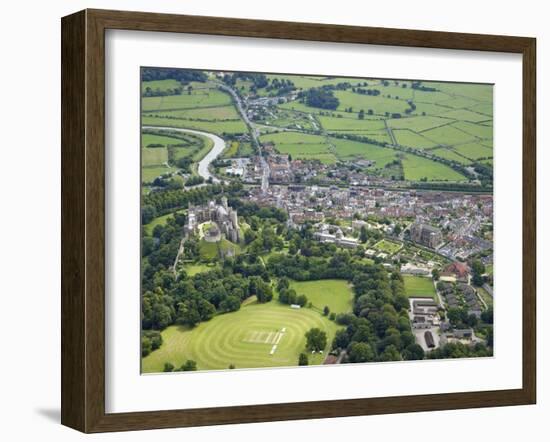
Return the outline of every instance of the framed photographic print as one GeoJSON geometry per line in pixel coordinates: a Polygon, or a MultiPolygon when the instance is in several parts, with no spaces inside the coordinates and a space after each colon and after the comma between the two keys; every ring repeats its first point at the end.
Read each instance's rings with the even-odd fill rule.
{"type": "Polygon", "coordinates": [[[94,10],[85,10],[62,19],[62,423],[85,432],[113,431],[527,404],[536,401],[535,298],[536,227],[535,88],[535,40],[531,38],[94,10]]]}

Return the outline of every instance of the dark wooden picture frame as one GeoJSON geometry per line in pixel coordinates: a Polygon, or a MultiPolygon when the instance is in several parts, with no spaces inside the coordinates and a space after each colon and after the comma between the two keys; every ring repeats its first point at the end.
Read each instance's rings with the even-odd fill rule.
{"type": "Polygon", "coordinates": [[[62,19],[62,340],[62,424],[84,432],[99,432],[332,417],[530,404],[536,401],[536,71],[536,40],[532,38],[332,25],[98,10],[84,10],[62,19]],[[520,389],[291,403],[109,414],[105,411],[105,162],[105,35],[106,29],[133,30],[349,43],[514,53],[522,54],[523,74],[523,336],[523,383],[520,389]]]}

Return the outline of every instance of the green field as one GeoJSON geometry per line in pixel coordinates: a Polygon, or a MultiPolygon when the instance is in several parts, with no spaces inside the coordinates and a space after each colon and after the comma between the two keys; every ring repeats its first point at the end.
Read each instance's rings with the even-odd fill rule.
{"type": "Polygon", "coordinates": [[[142,183],[151,183],[158,177],[162,175],[168,174],[176,171],[176,169],[172,167],[160,166],[154,166],[150,167],[142,167],[142,183]]]}
{"type": "Polygon", "coordinates": [[[402,248],[402,244],[392,241],[386,239],[382,239],[382,240],[375,244],[374,247],[375,248],[380,251],[386,253],[390,255],[394,254],[402,248]]]}
{"type": "Polygon", "coordinates": [[[154,92],[158,90],[161,91],[165,91],[169,89],[176,89],[174,88],[182,87],[180,82],[176,80],[172,79],[165,80],[143,81],[141,82],[142,93],[144,93],[148,87],[154,92]]]}
{"type": "Polygon", "coordinates": [[[434,116],[417,116],[405,118],[393,119],[388,120],[388,126],[394,129],[409,129],[418,132],[429,129],[444,125],[450,122],[450,120],[434,116]]]}
{"type": "Polygon", "coordinates": [[[206,261],[211,261],[219,256],[219,252],[226,253],[230,250],[233,254],[237,254],[240,250],[239,245],[233,243],[224,238],[217,242],[208,242],[202,239],[199,244],[199,251],[201,260],[206,261]]]}
{"type": "Polygon", "coordinates": [[[350,107],[356,112],[362,109],[366,112],[370,109],[374,114],[381,115],[385,115],[386,112],[393,113],[404,113],[409,107],[407,103],[403,99],[387,98],[385,94],[374,96],[364,95],[348,91],[336,91],[334,95],[340,100],[340,104],[337,109],[342,111],[350,107]]]}
{"type": "Polygon", "coordinates": [[[493,149],[485,146],[479,143],[470,143],[461,145],[453,147],[455,151],[464,156],[473,160],[480,158],[487,158],[493,156],[493,149]]]}
{"type": "Polygon", "coordinates": [[[453,150],[448,148],[440,148],[430,151],[431,154],[436,156],[442,158],[457,162],[461,164],[465,164],[466,165],[471,163],[471,160],[460,155],[453,150]]]}
{"type": "Polygon", "coordinates": [[[415,148],[418,149],[424,149],[433,147],[437,144],[422,135],[415,132],[409,129],[399,129],[395,130],[392,130],[398,144],[402,146],[415,148]]]}
{"type": "Polygon", "coordinates": [[[325,141],[324,137],[317,135],[308,134],[297,132],[288,131],[281,132],[263,135],[259,138],[262,143],[268,142],[272,142],[276,145],[283,144],[315,144],[324,143],[325,141]]]}
{"type": "Polygon", "coordinates": [[[156,149],[158,147],[148,147],[151,145],[162,145],[165,147],[172,145],[187,144],[188,142],[192,142],[192,140],[182,140],[181,138],[177,138],[163,135],[159,135],[151,133],[142,133],[142,140],[141,142],[142,148],[156,149]]]}
{"type": "Polygon", "coordinates": [[[152,114],[168,115],[179,118],[186,119],[223,120],[238,120],[240,117],[234,106],[232,104],[216,107],[199,107],[191,109],[169,111],[163,112],[157,112],[152,114]]]}
{"type": "Polygon", "coordinates": [[[406,296],[411,297],[428,297],[433,299],[438,303],[438,299],[433,282],[430,278],[424,277],[415,276],[407,275],[403,275],[406,296]]]}
{"type": "MultiPolygon", "coordinates": [[[[237,368],[248,368],[286,366],[296,366],[299,354],[305,350],[305,334],[310,328],[317,327],[327,332],[328,343],[332,342],[335,333],[339,326],[314,310],[305,308],[293,309],[276,301],[265,304],[252,302],[242,306],[240,310],[236,312],[218,315],[209,321],[201,323],[192,330],[181,326],[170,326],[162,332],[163,342],[161,348],[142,359],[142,372],[149,373],[162,371],[165,363],[169,362],[178,368],[188,359],[196,361],[198,370],[227,369],[231,363],[237,368]],[[278,344],[274,353],[270,353],[277,340],[278,344]]],[[[323,354],[308,354],[310,365],[322,364],[327,352],[323,354]]]]}
{"type": "Polygon", "coordinates": [[[192,109],[200,107],[217,107],[231,104],[231,99],[230,95],[215,88],[205,88],[203,85],[203,89],[194,89],[191,95],[185,92],[180,95],[175,95],[152,97],[142,97],[142,111],[164,111],[171,110],[192,109]]]}
{"type": "Polygon", "coordinates": [[[143,225],[143,227],[147,235],[151,235],[154,229],[157,225],[165,225],[167,222],[168,218],[173,217],[174,213],[168,213],[170,214],[163,215],[153,219],[150,223],[143,225]]]}
{"type": "Polygon", "coordinates": [[[147,147],[142,149],[142,167],[161,166],[168,162],[168,152],[166,147],[147,147]]]}
{"type": "Polygon", "coordinates": [[[247,130],[245,123],[240,120],[204,121],[199,121],[183,119],[170,116],[170,113],[161,113],[157,114],[151,114],[152,116],[142,116],[142,124],[148,126],[154,126],[192,129],[214,133],[220,135],[224,133],[245,133],[247,130]]]}
{"type": "Polygon", "coordinates": [[[318,119],[325,130],[330,131],[340,131],[357,130],[366,131],[379,130],[385,127],[383,120],[374,120],[365,119],[361,120],[356,117],[354,118],[337,118],[324,116],[320,116],[318,119]]]}
{"type": "Polygon", "coordinates": [[[402,161],[406,181],[407,180],[414,181],[418,181],[425,177],[429,181],[466,181],[467,179],[463,175],[446,165],[429,159],[414,155],[404,153],[402,161]]]}
{"type": "Polygon", "coordinates": [[[183,269],[187,274],[189,277],[196,275],[196,274],[205,272],[216,269],[216,266],[214,266],[203,264],[185,264],[183,268],[183,269]]]}
{"type": "Polygon", "coordinates": [[[454,144],[470,142],[475,140],[475,137],[464,132],[450,125],[446,125],[424,131],[422,133],[423,136],[433,141],[437,144],[444,145],[454,145],[454,144]]]}
{"type": "Polygon", "coordinates": [[[321,311],[325,305],[329,307],[331,312],[340,313],[351,311],[353,294],[348,281],[340,280],[331,279],[327,280],[321,280],[300,282],[296,281],[291,281],[291,288],[295,290],[298,295],[302,294],[307,296],[308,301],[312,302],[313,307],[321,311]]]}
{"type": "Polygon", "coordinates": [[[343,139],[330,137],[330,141],[335,147],[335,151],[338,157],[342,159],[362,158],[376,162],[376,168],[383,168],[386,164],[395,160],[397,152],[391,149],[372,144],[359,142],[343,139]]]}

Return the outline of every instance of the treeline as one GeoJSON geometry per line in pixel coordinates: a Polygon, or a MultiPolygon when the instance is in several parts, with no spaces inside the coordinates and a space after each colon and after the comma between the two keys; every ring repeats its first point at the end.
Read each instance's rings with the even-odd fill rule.
{"type": "Polygon", "coordinates": [[[215,314],[236,311],[240,309],[242,301],[251,296],[257,296],[258,302],[270,302],[273,296],[271,286],[258,276],[245,277],[239,274],[229,273],[228,269],[215,270],[200,273],[192,277],[179,278],[176,282],[173,278],[156,287],[152,290],[144,291],[142,298],[142,329],[147,330],[162,330],[173,323],[193,327],[202,322],[210,320],[215,314]]]}
{"type": "Polygon", "coordinates": [[[268,84],[268,79],[265,74],[242,72],[237,72],[233,73],[228,73],[224,74],[223,78],[223,82],[231,86],[235,86],[238,79],[245,81],[251,81],[252,85],[250,88],[252,92],[256,92],[258,89],[266,87],[268,84]]]}
{"type": "Polygon", "coordinates": [[[206,202],[213,197],[220,195],[224,189],[222,185],[210,185],[203,187],[183,192],[179,190],[155,191],[148,194],[143,197],[142,208],[142,223],[147,224],[153,218],[164,214],[171,209],[186,207],[189,203],[196,204],[201,204],[206,202]],[[144,219],[144,212],[150,215],[144,219]]]}
{"type": "Polygon", "coordinates": [[[232,197],[234,198],[228,198],[228,205],[237,210],[240,216],[248,217],[255,216],[261,219],[273,218],[279,222],[283,223],[287,221],[288,215],[286,211],[272,206],[260,206],[255,203],[250,203],[243,201],[239,198],[232,197]]]}
{"type": "Polygon", "coordinates": [[[352,88],[352,91],[355,93],[363,95],[376,96],[380,95],[380,90],[376,89],[366,89],[358,87],[356,88],[352,88]]]}
{"type": "Polygon", "coordinates": [[[296,89],[294,83],[289,79],[282,79],[274,78],[266,88],[266,91],[271,92],[276,96],[286,95],[296,89]]]}
{"type": "Polygon", "coordinates": [[[165,80],[170,79],[178,81],[183,84],[186,84],[192,81],[200,82],[204,82],[207,80],[207,76],[203,71],[185,69],[169,68],[141,68],[141,77],[142,81],[146,81],[165,80]]]}
{"type": "Polygon", "coordinates": [[[404,294],[403,280],[399,273],[395,272],[388,276],[388,272],[380,265],[364,265],[361,272],[355,274],[352,280],[355,292],[353,314],[337,315],[336,320],[339,324],[346,325],[345,329],[337,332],[333,344],[333,350],[337,352],[345,350],[346,354],[344,362],[354,363],[380,361],[415,360],[424,358],[424,350],[416,343],[411,327],[407,310],[409,306],[408,299],[404,294]]]}
{"type": "Polygon", "coordinates": [[[422,85],[422,82],[418,81],[414,81],[413,83],[412,81],[411,88],[413,89],[422,91],[427,92],[436,92],[439,90],[433,87],[430,87],[422,85]]]}
{"type": "Polygon", "coordinates": [[[335,110],[339,106],[340,102],[339,100],[330,89],[326,88],[311,88],[306,91],[299,94],[299,98],[303,99],[308,106],[320,108],[325,109],[335,110]]]}
{"type": "Polygon", "coordinates": [[[409,186],[410,188],[426,190],[458,191],[463,192],[469,192],[473,193],[480,192],[485,193],[492,190],[492,185],[486,184],[488,185],[482,186],[464,183],[451,183],[439,182],[435,183],[425,182],[411,182],[409,186]]]}

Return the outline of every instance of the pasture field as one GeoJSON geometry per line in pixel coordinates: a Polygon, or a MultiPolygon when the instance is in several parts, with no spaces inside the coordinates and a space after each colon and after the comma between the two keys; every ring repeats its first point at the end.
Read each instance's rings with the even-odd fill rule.
{"type": "Polygon", "coordinates": [[[448,118],[455,120],[467,121],[472,122],[477,122],[486,121],[490,119],[485,115],[475,112],[470,111],[465,109],[456,109],[445,113],[440,116],[448,118]]]}
{"type": "Polygon", "coordinates": [[[164,111],[146,113],[146,115],[151,115],[155,114],[162,115],[166,115],[183,119],[191,119],[210,120],[214,121],[219,120],[238,120],[240,117],[234,106],[232,104],[216,107],[199,107],[191,109],[180,110],[164,111]]]}
{"type": "Polygon", "coordinates": [[[301,89],[315,88],[327,85],[335,85],[344,82],[348,82],[352,84],[357,84],[366,81],[362,79],[355,79],[349,78],[306,76],[290,75],[268,74],[267,78],[271,80],[276,78],[280,80],[289,80],[293,82],[296,88],[301,89]]]}
{"type": "Polygon", "coordinates": [[[327,116],[319,116],[318,119],[325,130],[330,131],[340,131],[357,130],[368,131],[384,129],[385,125],[383,120],[367,119],[358,119],[356,115],[355,118],[346,117],[348,118],[340,117],[342,118],[327,116]]]}
{"type": "Polygon", "coordinates": [[[330,146],[327,144],[321,144],[310,143],[306,144],[277,144],[277,149],[280,153],[285,154],[290,154],[294,158],[301,158],[302,154],[309,156],[320,153],[325,154],[329,153],[330,146]]]}
{"type": "Polygon", "coordinates": [[[449,100],[453,95],[447,93],[442,91],[430,91],[414,90],[414,102],[425,103],[430,103],[435,104],[433,103],[441,104],[441,103],[449,100]]]}
{"type": "Polygon", "coordinates": [[[493,130],[492,126],[485,126],[478,124],[471,123],[462,121],[460,121],[453,124],[453,126],[461,130],[479,138],[486,139],[492,139],[493,134],[493,130]]]}
{"type": "Polygon", "coordinates": [[[310,365],[318,365],[323,362],[335,333],[339,326],[314,310],[305,308],[293,309],[274,300],[265,304],[260,304],[254,301],[244,304],[239,311],[217,315],[209,321],[203,322],[191,329],[181,326],[173,325],[162,331],[163,343],[161,347],[142,359],[142,372],[147,373],[161,372],[166,362],[172,363],[175,367],[179,367],[188,359],[196,361],[198,370],[216,370],[227,369],[231,363],[237,368],[253,368],[287,366],[297,366],[299,354],[305,350],[306,341],[305,334],[309,329],[316,327],[327,333],[327,347],[324,354],[308,354],[310,365]]]}
{"type": "Polygon", "coordinates": [[[157,114],[159,115],[154,114],[142,116],[142,124],[148,126],[170,127],[179,128],[185,128],[199,130],[214,133],[221,136],[224,133],[243,133],[248,132],[245,123],[241,120],[213,121],[197,121],[171,117],[169,113],[157,114]]]}
{"type": "Polygon", "coordinates": [[[440,126],[447,124],[451,121],[450,120],[438,117],[432,116],[415,116],[411,117],[395,119],[391,119],[387,120],[388,126],[394,129],[409,129],[416,132],[420,132],[440,126]]]}
{"type": "Polygon", "coordinates": [[[150,167],[142,167],[142,183],[151,183],[158,177],[165,174],[171,173],[176,171],[176,168],[163,166],[154,166],[150,167]]]}
{"type": "Polygon", "coordinates": [[[348,282],[344,280],[330,279],[326,280],[304,281],[291,281],[290,287],[295,290],[298,295],[302,294],[307,296],[309,302],[312,302],[314,308],[322,312],[324,306],[328,306],[331,312],[337,313],[345,313],[352,310],[352,305],[353,293],[348,282]]]}
{"type": "Polygon", "coordinates": [[[473,160],[480,158],[485,158],[493,156],[493,149],[485,146],[479,143],[470,143],[466,144],[460,145],[454,147],[455,151],[464,156],[473,160]]]}
{"type": "Polygon", "coordinates": [[[373,247],[376,249],[387,254],[392,255],[398,252],[403,246],[401,243],[396,242],[385,239],[383,239],[376,243],[373,247]]]}
{"type": "Polygon", "coordinates": [[[351,107],[357,113],[361,108],[366,112],[370,109],[372,109],[373,113],[379,115],[385,115],[386,112],[393,113],[404,113],[409,107],[406,101],[392,97],[391,99],[382,94],[377,96],[360,94],[348,91],[336,91],[334,95],[341,101],[337,109],[338,110],[343,111],[347,108],[351,107]]]}
{"type": "Polygon", "coordinates": [[[188,144],[193,142],[192,138],[188,140],[183,140],[180,138],[172,137],[165,135],[159,135],[151,133],[142,133],[142,140],[141,142],[142,148],[148,148],[152,145],[162,145],[166,147],[173,145],[188,144]]]}
{"type": "Polygon", "coordinates": [[[403,275],[405,291],[405,295],[409,297],[428,297],[433,299],[438,303],[438,299],[433,282],[430,278],[417,276],[407,275],[403,275]]]}
{"type": "Polygon", "coordinates": [[[142,94],[149,88],[154,92],[158,90],[163,92],[169,89],[175,89],[179,87],[182,87],[180,82],[176,80],[172,79],[168,79],[164,80],[142,81],[141,84],[142,94]]]}
{"type": "Polygon", "coordinates": [[[330,134],[342,135],[347,136],[358,136],[367,137],[382,143],[390,143],[390,138],[386,130],[368,131],[361,131],[363,130],[355,131],[330,131],[330,134]]]}
{"type": "Polygon", "coordinates": [[[267,142],[271,142],[277,145],[282,144],[316,144],[325,143],[325,138],[319,135],[307,134],[298,132],[288,131],[283,132],[273,133],[260,136],[260,141],[263,143],[267,142]]]}
{"type": "Polygon", "coordinates": [[[175,95],[152,97],[142,97],[142,112],[176,110],[189,109],[193,109],[201,107],[216,107],[228,105],[232,104],[230,95],[215,88],[209,88],[194,89],[190,95],[185,91],[179,95],[175,95]]]}
{"type": "Polygon", "coordinates": [[[342,159],[362,158],[376,162],[375,168],[382,168],[387,164],[395,160],[397,153],[396,151],[376,145],[331,137],[330,141],[335,147],[335,151],[337,156],[342,159]]]}
{"type": "Polygon", "coordinates": [[[447,100],[442,101],[438,103],[441,107],[442,106],[458,109],[462,108],[466,108],[477,105],[479,103],[472,99],[466,97],[460,96],[455,96],[447,100]]]}
{"type": "Polygon", "coordinates": [[[491,103],[481,103],[475,105],[471,107],[470,108],[471,111],[480,113],[488,116],[492,118],[493,114],[493,104],[491,103]]]}
{"type": "Polygon", "coordinates": [[[434,150],[430,151],[430,153],[438,157],[446,159],[457,162],[464,165],[471,164],[471,160],[460,155],[455,152],[455,151],[448,148],[439,148],[434,150]]]}
{"type": "Polygon", "coordinates": [[[396,130],[392,130],[398,144],[402,146],[410,147],[418,149],[424,149],[433,147],[437,144],[422,135],[412,131],[408,129],[400,129],[396,130]]]}
{"type": "Polygon", "coordinates": [[[261,135],[260,139],[262,143],[270,142],[274,143],[277,150],[282,154],[289,154],[295,159],[317,159],[327,164],[331,164],[336,162],[336,157],[330,151],[330,146],[326,142],[325,138],[321,136],[287,131],[289,132],[283,132],[261,135]]]}
{"type": "Polygon", "coordinates": [[[168,161],[168,152],[166,147],[159,147],[151,148],[153,147],[142,148],[142,166],[145,167],[156,166],[160,166],[164,164],[168,161]]]}
{"type": "Polygon", "coordinates": [[[425,177],[428,181],[455,181],[459,182],[463,181],[467,181],[466,177],[444,164],[422,157],[408,154],[404,154],[402,160],[405,179],[412,181],[419,181],[425,177]]]}
{"type": "Polygon", "coordinates": [[[422,135],[440,145],[452,145],[460,143],[465,143],[475,141],[475,137],[466,133],[463,131],[456,128],[451,125],[445,125],[432,129],[421,132],[422,135]]]}
{"type": "Polygon", "coordinates": [[[461,96],[470,98],[477,102],[492,102],[492,88],[485,84],[452,83],[432,83],[432,86],[443,92],[453,96],[461,96]]]}

